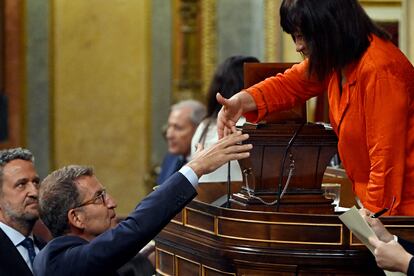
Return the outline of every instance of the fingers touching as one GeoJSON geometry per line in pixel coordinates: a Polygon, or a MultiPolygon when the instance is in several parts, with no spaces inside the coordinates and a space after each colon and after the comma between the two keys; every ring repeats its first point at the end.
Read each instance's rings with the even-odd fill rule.
{"type": "Polygon", "coordinates": [[[188,163],[188,164],[194,171],[199,177],[204,174],[209,173],[231,160],[237,160],[249,157],[249,151],[253,146],[250,144],[243,144],[241,143],[250,137],[246,134],[243,134],[239,131],[238,131],[220,140],[210,148],[201,151],[197,154],[193,160],[188,163]]]}
{"type": "Polygon", "coordinates": [[[229,99],[224,98],[220,93],[216,93],[216,98],[219,103],[223,105],[223,106],[219,112],[217,118],[217,128],[219,139],[223,138],[223,137],[231,134],[237,131],[235,126],[237,121],[240,117],[242,113],[242,109],[241,102],[237,100],[233,97],[229,99]]]}

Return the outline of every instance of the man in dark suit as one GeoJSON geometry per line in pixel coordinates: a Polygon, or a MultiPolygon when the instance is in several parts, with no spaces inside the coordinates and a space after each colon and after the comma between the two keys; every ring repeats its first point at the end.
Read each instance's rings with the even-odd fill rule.
{"type": "Polygon", "coordinates": [[[165,136],[167,141],[168,148],[168,152],[165,157],[160,168],[160,173],[156,181],[158,185],[162,184],[166,179],[179,170],[182,166],[186,164],[191,153],[191,139],[197,127],[206,115],[206,107],[201,103],[194,100],[185,100],[172,105],[168,120],[168,123],[165,136]]]}
{"type": "Polygon", "coordinates": [[[38,196],[38,190],[40,181],[33,164],[34,159],[32,153],[26,149],[17,148],[0,151],[0,275],[32,275],[32,268],[34,256],[44,246],[44,242],[39,241],[32,233],[33,228],[39,217],[38,196]]]}
{"type": "Polygon", "coordinates": [[[242,145],[241,142],[247,139],[248,135],[237,132],[221,140],[212,147],[198,152],[195,158],[173,175],[164,183],[139,203],[133,212],[124,220],[115,226],[115,209],[117,205],[114,199],[109,195],[94,174],[91,168],[80,166],[68,166],[53,172],[43,180],[39,194],[40,211],[42,220],[48,227],[54,237],[39,253],[35,259],[34,268],[35,275],[39,276],[50,275],[117,275],[117,270],[134,256],[144,246],[159,233],[166,224],[189,202],[196,196],[196,186],[199,178],[202,174],[209,173],[230,160],[236,160],[248,157],[252,146],[248,144],[242,145]]]}
{"type": "Polygon", "coordinates": [[[164,158],[160,168],[160,173],[157,178],[156,183],[157,185],[161,185],[164,182],[172,175],[176,172],[183,166],[187,163],[187,162],[186,158],[182,155],[177,155],[169,153],[167,153],[164,158]]]}

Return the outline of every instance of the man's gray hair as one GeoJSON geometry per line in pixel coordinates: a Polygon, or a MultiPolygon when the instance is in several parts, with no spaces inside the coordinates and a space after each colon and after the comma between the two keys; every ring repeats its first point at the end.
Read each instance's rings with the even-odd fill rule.
{"type": "Polygon", "coordinates": [[[11,161],[19,159],[27,161],[34,162],[34,157],[32,153],[29,150],[25,149],[18,147],[20,148],[14,148],[2,150],[0,152],[0,195],[2,191],[3,179],[4,167],[5,167],[7,163],[11,162],[11,161]]]}
{"type": "Polygon", "coordinates": [[[191,122],[196,126],[198,126],[205,117],[207,112],[206,111],[206,107],[201,102],[194,100],[183,100],[171,106],[171,111],[179,110],[182,109],[187,108],[191,109],[190,118],[191,122]]]}
{"type": "Polygon", "coordinates": [[[41,183],[39,191],[39,196],[40,216],[45,225],[46,225],[54,237],[62,236],[69,231],[69,225],[67,215],[68,211],[81,203],[80,195],[75,181],[82,176],[94,176],[93,168],[85,166],[74,165],[70,165],[57,170],[48,175],[41,183]]]}

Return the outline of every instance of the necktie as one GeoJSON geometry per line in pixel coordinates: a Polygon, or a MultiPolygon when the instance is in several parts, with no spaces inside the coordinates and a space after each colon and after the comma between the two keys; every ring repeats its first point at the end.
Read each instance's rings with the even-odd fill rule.
{"type": "Polygon", "coordinates": [[[27,249],[30,261],[33,267],[33,262],[36,254],[35,253],[34,243],[32,239],[28,237],[27,237],[19,244],[21,245],[27,249]]]}

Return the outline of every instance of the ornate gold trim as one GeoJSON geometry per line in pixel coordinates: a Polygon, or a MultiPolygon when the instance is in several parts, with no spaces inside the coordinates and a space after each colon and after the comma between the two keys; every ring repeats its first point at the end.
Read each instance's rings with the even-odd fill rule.
{"type": "Polygon", "coordinates": [[[199,275],[201,275],[202,271],[202,264],[200,263],[189,259],[181,256],[179,255],[175,255],[175,260],[176,268],[178,268],[174,271],[176,275],[179,275],[179,272],[178,259],[181,259],[191,263],[195,264],[199,266],[199,275]]]}
{"type": "Polygon", "coordinates": [[[205,212],[201,211],[191,208],[186,207],[183,211],[183,226],[220,237],[228,238],[232,239],[249,241],[268,242],[272,243],[295,244],[302,244],[325,245],[343,245],[343,224],[335,224],[313,223],[291,222],[275,222],[256,220],[251,220],[232,218],[212,215],[205,212]],[[239,236],[226,235],[219,233],[219,227],[218,227],[220,220],[244,222],[249,223],[255,223],[273,225],[294,225],[303,226],[303,225],[319,227],[339,227],[339,242],[310,242],[300,241],[278,240],[260,239],[237,237],[239,236]],[[214,222],[214,231],[210,231],[205,229],[188,224],[188,217],[187,210],[205,215],[213,218],[214,222]]]}
{"type": "Polygon", "coordinates": [[[349,242],[350,246],[360,246],[363,245],[361,246],[365,245],[361,243],[353,243],[353,241],[352,237],[354,236],[351,230],[349,233],[349,242]]]}
{"type": "Polygon", "coordinates": [[[264,13],[265,19],[264,17],[265,33],[265,61],[268,62],[274,61],[272,62],[281,61],[280,50],[281,44],[280,37],[280,27],[278,30],[279,22],[279,17],[278,10],[280,5],[280,1],[270,0],[265,0],[264,5],[264,13]]]}
{"type": "Polygon", "coordinates": [[[198,262],[192,260],[179,255],[175,255],[176,258],[179,259],[177,258],[184,260],[186,260],[187,261],[195,264],[201,266],[202,264],[198,262]]]}
{"type": "Polygon", "coordinates": [[[183,225],[182,220],[181,222],[177,220],[172,219],[171,222],[178,225],[183,225]]]}
{"type": "Polygon", "coordinates": [[[198,230],[202,232],[208,233],[213,235],[217,235],[216,234],[214,231],[210,231],[196,226],[190,225],[187,224],[186,227],[193,229],[198,230]]]}
{"type": "MultiPolygon", "coordinates": [[[[193,208],[186,207],[185,210],[192,211],[192,212],[202,214],[206,216],[212,217],[213,218],[217,216],[210,214],[206,212],[201,211],[193,208]]],[[[186,222],[187,224],[187,221],[186,222]]]]}
{"type": "Polygon", "coordinates": [[[385,225],[386,228],[414,228],[414,225],[404,225],[400,224],[402,225],[385,225]]]}
{"type": "Polygon", "coordinates": [[[158,252],[162,252],[172,256],[174,260],[174,265],[173,269],[174,275],[179,272],[175,270],[179,269],[178,268],[178,258],[189,262],[197,265],[200,267],[200,271],[201,275],[206,275],[204,270],[205,268],[218,272],[228,275],[236,275],[235,273],[227,272],[208,266],[203,264],[184,257],[180,255],[177,255],[164,249],[161,249],[157,247],[155,248],[156,252],[156,255],[155,253],[156,259],[156,272],[161,275],[166,276],[172,276],[172,275],[164,273],[164,272],[160,270],[158,255],[158,252]]]}
{"type": "Polygon", "coordinates": [[[381,7],[388,6],[400,6],[402,5],[402,1],[400,0],[359,0],[360,4],[364,6],[377,6],[381,7]]]}
{"type": "Polygon", "coordinates": [[[172,276],[174,275],[167,274],[161,271],[157,268],[156,270],[157,274],[157,275],[166,276],[172,276]]]}
{"type": "Polygon", "coordinates": [[[176,101],[191,98],[200,99],[201,81],[201,66],[200,62],[201,34],[201,22],[200,18],[201,14],[200,10],[201,0],[173,0],[173,48],[173,100],[176,101]]]}
{"type": "Polygon", "coordinates": [[[217,23],[216,14],[217,4],[217,0],[201,0],[201,16],[202,20],[201,35],[202,46],[201,53],[201,91],[203,95],[206,95],[208,87],[217,63],[217,23]]]}
{"type": "Polygon", "coordinates": [[[185,208],[181,210],[181,221],[175,219],[175,216],[171,221],[171,222],[179,225],[183,225],[185,224],[186,212],[186,208],[185,208]]]}
{"type": "Polygon", "coordinates": [[[358,1],[362,4],[366,3],[375,4],[389,4],[402,3],[402,0],[360,0],[358,1]]]}
{"type": "MultiPolygon", "coordinates": [[[[188,211],[201,214],[205,216],[211,217],[213,221],[213,229],[216,229],[216,216],[209,214],[205,212],[200,211],[196,209],[186,207],[185,210],[186,214],[187,214],[188,211]]],[[[185,226],[189,228],[197,230],[214,235],[216,235],[217,231],[216,233],[215,230],[212,231],[201,228],[188,223],[188,215],[186,215],[186,220],[185,219],[184,226],[185,226]]]]}
{"type": "Polygon", "coordinates": [[[270,243],[289,244],[309,245],[341,245],[343,244],[342,233],[341,233],[339,242],[311,242],[301,241],[281,240],[260,239],[250,238],[243,238],[235,236],[233,236],[218,234],[219,237],[232,239],[237,240],[247,241],[262,242],[270,243]]]}
{"type": "Polygon", "coordinates": [[[333,224],[317,223],[312,223],[292,222],[281,222],[269,221],[255,220],[251,220],[234,218],[218,216],[219,219],[226,220],[236,221],[247,222],[251,222],[265,224],[273,224],[292,225],[300,225],[319,226],[330,226],[328,227],[337,226],[344,226],[341,224],[337,224],[331,223],[333,224]]]}
{"type": "Polygon", "coordinates": [[[182,223],[184,226],[187,222],[187,218],[188,216],[187,212],[187,208],[184,208],[182,214],[182,223]]]}
{"type": "Polygon", "coordinates": [[[155,253],[156,261],[155,259],[156,267],[156,272],[161,275],[166,276],[171,276],[175,275],[175,257],[174,253],[172,253],[166,250],[162,249],[161,249],[158,247],[155,248],[156,255],[155,253]],[[174,264],[173,271],[174,275],[167,274],[160,270],[159,261],[158,252],[163,252],[167,254],[172,256],[173,260],[173,266],[174,264]]]}
{"type": "Polygon", "coordinates": [[[223,270],[216,269],[202,264],[202,275],[206,275],[205,268],[227,275],[232,275],[236,276],[236,273],[221,271],[223,270]]]}
{"type": "Polygon", "coordinates": [[[321,224],[311,223],[279,222],[259,221],[255,220],[235,219],[233,218],[219,217],[219,219],[231,221],[251,222],[264,224],[277,225],[299,225],[301,226],[306,225],[318,227],[339,227],[339,242],[313,242],[299,241],[279,240],[267,239],[245,238],[236,236],[224,235],[217,232],[217,236],[222,237],[238,240],[253,241],[263,242],[276,243],[290,244],[325,245],[343,245],[343,224],[321,224]]]}
{"type": "MultiPolygon", "coordinates": [[[[414,225],[385,225],[387,229],[388,228],[414,228],[414,225]]],[[[356,236],[355,237],[357,236],[353,235],[352,231],[350,231],[350,236],[349,240],[350,242],[350,246],[366,246],[362,243],[353,243],[352,240],[352,236],[356,236]]]]}

